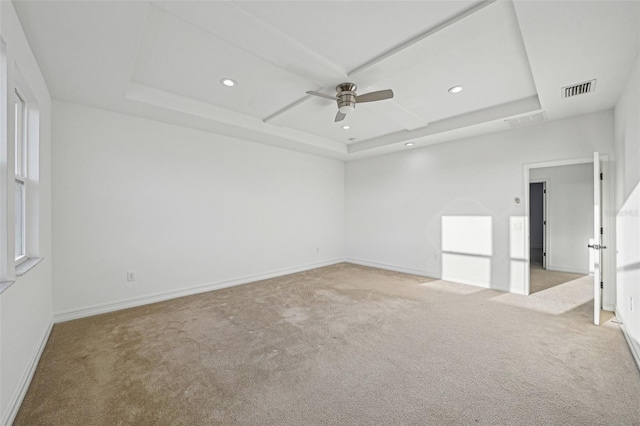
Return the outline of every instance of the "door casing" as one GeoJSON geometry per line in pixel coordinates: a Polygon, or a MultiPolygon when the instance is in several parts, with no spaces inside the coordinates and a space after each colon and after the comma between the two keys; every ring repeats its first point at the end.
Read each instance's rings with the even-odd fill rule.
{"type": "MultiPolygon", "coordinates": [[[[616,298],[615,289],[615,241],[612,235],[615,224],[615,215],[606,214],[614,210],[611,188],[613,183],[613,177],[610,172],[610,162],[608,153],[599,155],[603,180],[601,184],[602,194],[602,225],[604,232],[602,239],[602,244],[608,247],[604,252],[602,261],[603,277],[602,308],[608,311],[614,311],[616,298]]],[[[529,189],[530,179],[530,169],[590,163],[593,164],[593,157],[578,158],[523,164],[523,181],[525,228],[528,232],[524,240],[524,251],[526,255],[524,268],[526,272],[524,279],[524,294],[529,296],[530,290],[529,227],[529,219],[530,193],[529,189]]],[[[549,256],[549,249],[547,241],[547,259],[549,256]]]]}

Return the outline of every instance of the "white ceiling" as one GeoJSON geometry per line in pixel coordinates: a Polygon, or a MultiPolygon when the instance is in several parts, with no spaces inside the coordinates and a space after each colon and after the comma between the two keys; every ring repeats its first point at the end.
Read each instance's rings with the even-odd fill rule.
{"type": "Polygon", "coordinates": [[[410,140],[419,146],[508,129],[507,119],[544,111],[548,121],[613,108],[640,48],[640,1],[455,1],[288,1],[63,2],[49,1],[14,1],[20,20],[54,98],[316,154],[347,160],[407,149],[404,144],[410,140]],[[333,123],[337,108],[336,103],[304,94],[311,89],[334,95],[337,83],[356,82],[359,94],[389,88],[395,92],[394,99],[360,105],[341,123],[333,123]],[[562,100],[561,87],[597,78],[595,92],[562,100]],[[219,81],[227,76],[239,82],[235,88],[224,87],[219,81]],[[454,96],[446,91],[457,84],[465,89],[454,96]]]}

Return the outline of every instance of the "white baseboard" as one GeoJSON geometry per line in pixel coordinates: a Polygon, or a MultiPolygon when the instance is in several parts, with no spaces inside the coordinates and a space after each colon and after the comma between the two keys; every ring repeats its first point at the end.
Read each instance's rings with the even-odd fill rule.
{"type": "Polygon", "coordinates": [[[491,289],[490,283],[486,283],[478,281],[470,280],[462,277],[458,277],[454,275],[445,275],[447,276],[442,276],[441,280],[452,282],[478,287],[480,288],[491,289]]]}
{"type": "Polygon", "coordinates": [[[623,334],[638,368],[640,369],[640,342],[635,341],[629,333],[626,326],[626,322],[619,312],[616,311],[615,314],[623,334]]]}
{"type": "Polygon", "coordinates": [[[449,281],[498,291],[511,292],[508,286],[504,287],[499,287],[491,284],[453,277],[441,277],[434,273],[424,270],[393,265],[383,263],[351,258],[346,258],[345,262],[351,263],[359,265],[388,270],[432,278],[433,279],[449,281]]]}
{"type": "Polygon", "coordinates": [[[489,283],[478,281],[471,280],[454,276],[443,276],[441,279],[445,281],[453,282],[491,290],[501,291],[504,292],[518,294],[523,294],[520,292],[511,291],[509,284],[502,286],[495,283],[489,283]]]}
{"type": "Polygon", "coordinates": [[[589,271],[587,270],[582,270],[574,268],[568,268],[560,266],[550,265],[548,265],[546,269],[550,271],[554,271],[561,272],[578,274],[585,275],[589,275],[589,271]]]}
{"type": "Polygon", "coordinates": [[[345,258],[340,258],[331,260],[268,272],[260,274],[251,275],[230,280],[208,283],[191,287],[121,300],[61,311],[54,314],[54,322],[58,323],[81,318],[115,311],[149,304],[229,287],[304,271],[345,262],[345,258]]]}
{"type": "Polygon", "coordinates": [[[365,266],[393,271],[421,276],[434,278],[434,276],[425,270],[410,268],[387,264],[351,258],[347,258],[343,261],[350,263],[358,265],[365,266]]]}
{"type": "Polygon", "coordinates": [[[38,346],[29,361],[27,368],[24,372],[19,384],[10,401],[0,423],[3,426],[9,426],[13,423],[28,389],[42,354],[50,335],[54,323],[52,318],[40,339],[38,346]]]}

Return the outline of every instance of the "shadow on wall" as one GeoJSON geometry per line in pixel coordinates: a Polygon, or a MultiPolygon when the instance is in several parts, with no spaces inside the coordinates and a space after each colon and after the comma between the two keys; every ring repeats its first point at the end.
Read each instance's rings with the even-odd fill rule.
{"type": "MultiPolygon", "coordinates": [[[[489,216],[441,216],[442,279],[492,289],[492,271],[491,262],[494,255],[493,244],[493,218],[489,216]]],[[[524,293],[528,254],[525,248],[525,240],[526,218],[522,216],[511,216],[509,222],[510,271],[509,292],[524,293]]]]}
{"type": "Polygon", "coordinates": [[[616,233],[617,267],[616,271],[617,287],[616,313],[623,323],[632,347],[638,357],[637,361],[640,367],[640,284],[640,235],[640,182],[630,194],[616,214],[616,233]]]}
{"type": "Polygon", "coordinates": [[[492,216],[442,216],[441,220],[442,238],[441,246],[442,254],[442,279],[445,280],[491,288],[491,258],[493,254],[492,225],[492,216]]]}
{"type": "Polygon", "coordinates": [[[528,267],[528,260],[529,252],[527,249],[527,243],[526,232],[529,228],[525,216],[511,216],[509,222],[509,227],[510,273],[509,290],[515,293],[526,294],[525,281],[526,283],[526,276],[529,272],[528,267]]]}

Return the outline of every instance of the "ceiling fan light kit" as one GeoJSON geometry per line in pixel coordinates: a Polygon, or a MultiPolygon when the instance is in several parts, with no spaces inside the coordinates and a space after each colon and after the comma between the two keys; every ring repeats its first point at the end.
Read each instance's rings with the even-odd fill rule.
{"type": "MultiPolygon", "coordinates": [[[[336,87],[337,95],[337,101],[339,113],[345,115],[355,110],[356,100],[356,92],[357,86],[352,83],[342,83],[336,87]]],[[[340,121],[345,118],[343,116],[340,121]]]]}
{"type": "Polygon", "coordinates": [[[338,111],[334,121],[335,122],[343,121],[347,114],[353,112],[357,103],[371,102],[393,98],[393,91],[388,89],[359,95],[356,94],[357,86],[353,83],[341,83],[336,88],[337,95],[333,96],[314,91],[310,91],[306,92],[307,94],[337,101],[338,111]]]}

